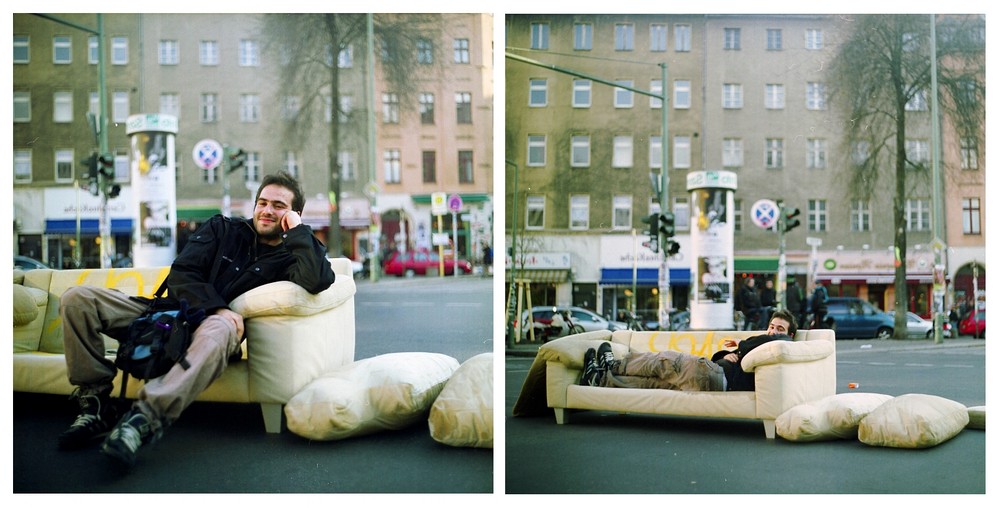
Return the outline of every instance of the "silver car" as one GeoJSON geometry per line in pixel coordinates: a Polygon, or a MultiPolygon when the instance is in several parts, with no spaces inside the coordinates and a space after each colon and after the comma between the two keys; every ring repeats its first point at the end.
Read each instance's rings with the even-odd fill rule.
{"type": "MultiPolygon", "coordinates": [[[[536,339],[541,335],[543,341],[551,337],[547,337],[548,328],[555,312],[569,313],[570,319],[570,333],[574,333],[603,330],[623,330],[627,328],[627,324],[616,321],[611,321],[590,310],[580,307],[572,306],[568,307],[562,306],[536,306],[531,308],[531,318],[535,325],[536,339]]],[[[521,339],[527,338],[530,324],[528,320],[528,311],[523,311],[521,321],[521,339]]]]}

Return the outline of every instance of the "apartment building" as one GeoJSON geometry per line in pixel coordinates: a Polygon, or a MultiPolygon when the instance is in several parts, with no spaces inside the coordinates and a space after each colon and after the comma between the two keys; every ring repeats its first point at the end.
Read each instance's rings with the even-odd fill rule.
{"type": "MultiPolygon", "coordinates": [[[[110,105],[109,150],[115,154],[116,180],[122,186],[121,196],[108,202],[116,253],[128,257],[138,215],[130,204],[130,151],[124,123],[131,114],[159,114],[177,118],[176,151],[177,225],[179,236],[223,208],[227,197],[233,215],[250,216],[255,191],[263,174],[286,170],[302,181],[307,201],[303,219],[325,241],[333,208],[338,211],[342,242],[339,251],[355,259],[375,249],[429,247],[434,219],[429,205],[433,191],[459,195],[465,206],[458,217],[456,248],[465,257],[480,252],[479,244],[492,236],[492,17],[484,14],[444,14],[433,19],[413,58],[416,69],[405,90],[392,90],[382,71],[383,52],[375,49],[374,77],[369,79],[368,53],[363,36],[335,57],[341,82],[339,107],[333,108],[328,87],[319,101],[290,94],[282,82],[281,53],[270,45],[264,29],[264,14],[109,14],[103,16],[108,58],[106,84],[110,105]],[[194,163],[192,149],[204,139],[247,152],[245,166],[227,176],[220,167],[205,169],[194,163]],[[303,107],[315,108],[315,124],[292,135],[287,126],[303,107]],[[335,168],[330,168],[329,125],[339,121],[340,145],[335,168]],[[329,191],[331,178],[338,170],[341,193],[334,198],[329,191]],[[369,135],[374,134],[375,148],[370,150],[369,135]]],[[[73,187],[87,173],[79,161],[96,148],[86,113],[97,111],[96,36],[40,15],[14,15],[14,122],[16,251],[61,267],[75,266],[73,246],[83,246],[81,266],[97,266],[97,218],[101,199],[73,187]],[[75,216],[78,209],[82,225],[78,239],[75,216]]],[[[97,27],[95,14],[60,14],[53,17],[85,27],[97,27]]],[[[453,231],[449,215],[446,231],[453,231]]]]}
{"type": "MultiPolygon", "coordinates": [[[[650,317],[657,307],[662,257],[641,246],[645,217],[660,210],[652,182],[660,178],[663,122],[667,125],[668,206],[676,218],[680,254],[668,258],[672,307],[685,309],[692,286],[691,262],[685,256],[690,239],[692,196],[686,186],[687,175],[702,171],[731,171],[739,181],[734,194],[734,277],[737,290],[744,278],[774,279],[778,268],[778,234],[755,225],[749,216],[756,201],[767,199],[801,211],[801,225],[786,234],[787,274],[803,287],[820,280],[835,294],[867,298],[883,309],[893,305],[893,261],[892,186],[881,181],[872,200],[863,202],[850,199],[851,149],[842,146],[845,120],[832,102],[827,73],[839,45],[850,29],[849,18],[840,16],[716,15],[566,15],[513,15],[506,17],[507,49],[506,74],[507,238],[521,252],[511,264],[531,284],[533,304],[580,304],[610,316],[633,305],[650,317]],[[658,94],[666,82],[667,109],[655,98],[614,86],[618,84],[658,94]]],[[[925,169],[922,177],[913,178],[908,203],[908,278],[912,309],[927,316],[932,295],[934,270],[930,216],[931,183],[925,169]]],[[[961,259],[984,252],[981,199],[971,181],[982,183],[983,170],[964,170],[962,184],[946,175],[946,188],[969,199],[960,211],[950,198],[945,220],[949,238],[949,252],[961,259]],[[978,234],[961,224],[979,224],[978,234]]],[[[911,105],[907,145],[913,160],[928,163],[930,155],[930,113],[925,103],[911,105]]],[[[983,163],[981,146],[959,140],[945,126],[943,166],[966,166],[972,150],[983,163]]],[[[971,261],[958,261],[946,274],[954,282],[971,261]]]]}

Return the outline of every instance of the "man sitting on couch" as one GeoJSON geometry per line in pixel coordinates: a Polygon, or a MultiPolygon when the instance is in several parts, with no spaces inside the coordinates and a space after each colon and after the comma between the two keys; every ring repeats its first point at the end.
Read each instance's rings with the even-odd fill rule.
{"type": "Polygon", "coordinates": [[[726,341],[725,346],[737,349],[718,351],[711,360],[696,355],[672,351],[640,353],[631,353],[622,360],[615,360],[609,341],[602,344],[596,352],[592,347],[585,354],[581,385],[594,386],[632,388],[653,388],[688,391],[754,391],[754,374],[743,371],[740,362],[745,355],[758,346],[774,340],[791,340],[797,329],[796,318],[785,309],[772,313],[766,334],[751,337],[738,343],[732,340],[726,341]]]}

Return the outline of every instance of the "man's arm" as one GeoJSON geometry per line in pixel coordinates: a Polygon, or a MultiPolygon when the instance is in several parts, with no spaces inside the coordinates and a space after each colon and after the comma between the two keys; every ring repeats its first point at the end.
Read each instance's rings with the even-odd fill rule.
{"type": "Polygon", "coordinates": [[[214,217],[197,229],[189,238],[188,243],[172,264],[168,277],[168,286],[174,299],[186,299],[191,307],[203,309],[210,314],[221,308],[227,308],[228,303],[216,290],[210,280],[212,269],[215,265],[218,248],[228,226],[227,219],[220,215],[214,217]]]}
{"type": "MultiPolygon", "coordinates": [[[[301,286],[312,294],[317,294],[328,288],[335,281],[335,275],[326,256],[327,251],[321,242],[317,239],[308,225],[301,224],[300,218],[297,222],[298,214],[294,214],[296,218],[289,221],[288,225],[295,224],[283,233],[283,242],[286,248],[294,258],[294,263],[288,268],[289,280],[301,286]]],[[[281,225],[286,226],[285,218],[281,225]]]]}

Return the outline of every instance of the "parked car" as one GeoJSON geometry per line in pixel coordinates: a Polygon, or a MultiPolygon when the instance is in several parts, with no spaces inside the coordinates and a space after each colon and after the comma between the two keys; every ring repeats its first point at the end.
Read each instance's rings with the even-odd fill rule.
{"type": "Polygon", "coordinates": [[[831,318],[837,339],[875,338],[884,340],[892,337],[894,330],[894,316],[878,309],[867,301],[856,297],[830,297],[827,302],[828,311],[827,318],[831,318]]]}
{"type": "Polygon", "coordinates": [[[977,312],[971,313],[959,323],[959,335],[970,335],[976,338],[985,338],[985,319],[986,315],[985,310],[978,310],[977,312]]]}
{"type": "MultiPolygon", "coordinates": [[[[429,270],[437,270],[440,266],[440,259],[437,253],[426,250],[414,250],[405,252],[394,251],[383,264],[383,271],[385,275],[391,275],[411,277],[415,275],[426,275],[429,270]]],[[[444,260],[444,269],[445,275],[454,274],[456,264],[455,260],[446,256],[444,260]]],[[[471,265],[467,260],[459,259],[457,263],[459,270],[466,274],[471,273],[472,269],[471,265]]]]}
{"type": "MultiPolygon", "coordinates": [[[[923,318],[915,313],[911,312],[907,312],[907,336],[911,338],[933,338],[933,331],[934,322],[923,318]]],[[[951,337],[951,324],[945,321],[943,325],[942,333],[943,337],[951,337]]],[[[894,318],[894,310],[887,313],[894,318]]]]}
{"type": "MultiPolygon", "coordinates": [[[[570,326],[579,326],[584,331],[613,330],[622,330],[627,329],[627,325],[622,322],[609,320],[590,310],[580,307],[573,306],[569,307],[561,306],[536,306],[531,309],[532,322],[536,323],[536,333],[549,327],[555,312],[570,313],[570,326]]],[[[522,339],[528,338],[528,311],[524,310],[521,317],[521,335],[522,339]]]]}
{"type": "Polygon", "coordinates": [[[23,270],[42,269],[50,268],[45,263],[29,257],[20,255],[14,255],[14,268],[23,270]]]}

